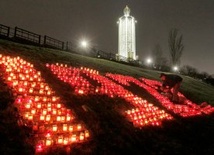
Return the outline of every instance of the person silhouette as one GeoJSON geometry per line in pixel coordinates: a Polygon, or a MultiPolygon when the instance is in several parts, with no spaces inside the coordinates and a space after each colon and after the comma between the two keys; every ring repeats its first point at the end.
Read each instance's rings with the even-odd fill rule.
{"type": "Polygon", "coordinates": [[[162,86],[160,88],[161,91],[165,93],[170,93],[172,97],[171,96],[171,101],[176,103],[180,102],[179,101],[178,93],[181,85],[181,83],[183,80],[184,79],[180,76],[175,74],[168,74],[162,73],[160,74],[160,78],[162,81],[162,86]]]}

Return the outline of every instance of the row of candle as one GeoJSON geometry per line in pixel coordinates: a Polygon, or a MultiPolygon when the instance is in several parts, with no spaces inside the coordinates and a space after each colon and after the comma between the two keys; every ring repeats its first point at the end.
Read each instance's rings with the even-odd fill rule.
{"type": "Polygon", "coordinates": [[[135,95],[120,85],[117,84],[108,78],[104,76],[100,75],[98,71],[84,67],[80,68],[81,69],[69,67],[62,64],[47,64],[46,66],[60,79],[63,81],[67,81],[68,84],[76,89],[83,90],[84,90],[88,88],[91,90],[88,92],[95,94],[107,95],[112,98],[113,97],[120,97],[124,99],[129,103],[133,105],[141,111],[141,113],[136,113],[137,114],[142,116],[137,117],[133,117],[133,114],[129,113],[129,109],[125,112],[128,119],[135,125],[139,127],[147,125],[161,125],[160,121],[164,120],[165,119],[167,120],[172,119],[172,116],[161,110],[157,107],[150,103],[149,104],[147,100],[144,100],[136,95],[135,95]],[[87,80],[88,79],[83,78],[83,75],[97,82],[98,86],[94,86],[90,84],[87,80]],[[72,79],[75,79],[73,78],[81,79],[84,81],[76,81],[71,83],[72,79]],[[142,121],[149,122],[147,123],[142,123],[142,121]],[[151,113],[153,115],[148,115],[151,113]]]}
{"type": "Polygon", "coordinates": [[[73,91],[77,94],[86,95],[90,93],[90,92],[94,90],[93,86],[84,78],[81,75],[81,73],[79,69],[77,68],[68,67],[67,65],[56,63],[55,65],[53,64],[46,64],[46,68],[47,67],[51,70],[53,74],[57,75],[58,78],[64,82],[68,83],[70,86],[75,88],[75,91],[73,91]]]}
{"type": "Polygon", "coordinates": [[[136,79],[130,76],[125,76],[117,74],[114,74],[108,73],[107,76],[115,80],[121,84],[125,84],[126,85],[132,82],[146,90],[152,95],[159,100],[162,105],[168,109],[179,115],[184,117],[188,117],[202,114],[202,112],[208,114],[212,113],[214,110],[214,108],[210,106],[201,108],[201,107],[195,104],[189,100],[185,98],[185,96],[179,92],[178,95],[184,99],[184,103],[182,103],[186,105],[180,105],[172,103],[169,99],[169,98],[163,95],[156,91],[160,85],[162,84],[158,81],[142,78],[140,79],[144,82],[143,83],[136,79]],[[126,81],[127,83],[123,82],[126,81]]]}
{"type": "Polygon", "coordinates": [[[85,141],[85,139],[86,139],[90,136],[88,131],[87,130],[84,132],[80,132],[75,134],[63,135],[58,134],[54,136],[50,136],[52,135],[49,133],[46,134],[47,139],[38,139],[38,144],[36,146],[36,151],[38,152],[42,152],[44,147],[51,146],[64,145],[68,146],[67,145],[74,143],[78,143],[76,142],[80,143],[85,141]]]}
{"type": "Polygon", "coordinates": [[[143,110],[141,110],[138,108],[134,109],[128,110],[126,112],[130,120],[133,120],[134,124],[134,126],[137,126],[141,127],[147,125],[159,126],[163,123],[161,121],[166,119],[168,120],[172,120],[173,118],[173,117],[169,115],[163,110],[161,110],[157,112],[152,112],[148,113],[143,110]]]}
{"type": "Polygon", "coordinates": [[[37,151],[44,151],[45,148],[54,145],[68,145],[75,142],[82,142],[88,139],[90,136],[89,132],[86,128],[83,123],[77,120],[73,112],[65,107],[61,100],[49,86],[41,76],[41,72],[37,71],[32,64],[24,60],[19,57],[14,57],[0,55],[0,63],[3,74],[3,77],[5,81],[12,90],[15,98],[15,104],[21,117],[20,118],[22,122],[33,129],[34,133],[39,135],[35,137],[35,144],[37,151]]]}
{"type": "Polygon", "coordinates": [[[158,88],[156,87],[161,85],[162,84],[158,81],[142,78],[142,80],[146,85],[143,86],[148,89],[146,90],[148,91],[155,97],[160,100],[164,100],[165,101],[161,103],[168,109],[173,109],[174,112],[179,114],[184,117],[195,116],[195,115],[210,114],[214,112],[214,107],[211,107],[213,106],[206,104],[208,105],[204,107],[196,104],[197,103],[194,103],[185,97],[182,93],[178,92],[178,96],[183,99],[183,101],[181,105],[173,104],[167,97],[163,95],[158,93],[156,89],[158,88]]]}
{"type": "MultiPolygon", "coordinates": [[[[162,95],[157,91],[155,90],[158,88],[156,87],[162,85],[158,82],[153,80],[146,80],[146,83],[150,85],[147,85],[136,79],[130,76],[126,76],[114,74],[108,74],[108,76],[112,78],[121,84],[125,82],[121,82],[120,83],[121,79],[124,81],[125,79],[128,83],[132,82],[134,83],[140,87],[146,90],[152,95],[159,100],[160,103],[169,110],[173,111],[175,113],[180,115],[181,116],[185,117],[199,115],[201,114],[199,110],[193,108],[185,105],[178,105],[171,102],[168,97],[162,95]]],[[[145,81],[144,78],[141,78],[143,82],[145,81]]]]}

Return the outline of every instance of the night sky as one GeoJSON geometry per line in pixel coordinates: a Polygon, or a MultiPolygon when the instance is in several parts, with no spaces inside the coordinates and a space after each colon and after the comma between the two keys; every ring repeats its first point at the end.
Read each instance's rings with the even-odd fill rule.
{"type": "Polygon", "coordinates": [[[181,60],[181,65],[189,65],[198,69],[199,72],[206,72],[210,74],[214,74],[214,4],[214,0],[0,0],[0,24],[6,25],[13,28],[16,26],[41,35],[46,35],[62,41],[77,42],[84,38],[89,41],[91,45],[106,52],[116,53],[118,48],[118,31],[117,22],[118,18],[122,16],[124,7],[128,5],[131,10],[131,15],[134,16],[137,21],[136,30],[136,41],[137,54],[140,60],[145,60],[157,44],[161,46],[165,56],[168,56],[168,39],[169,31],[173,28],[177,28],[183,36],[184,51],[181,60]]]}

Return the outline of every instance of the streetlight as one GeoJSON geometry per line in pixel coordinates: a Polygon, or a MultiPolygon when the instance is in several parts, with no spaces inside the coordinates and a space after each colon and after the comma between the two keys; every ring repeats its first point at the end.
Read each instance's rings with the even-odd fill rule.
{"type": "Polygon", "coordinates": [[[84,40],[82,41],[81,42],[81,46],[85,48],[88,46],[88,42],[84,40]]]}
{"type": "Polygon", "coordinates": [[[84,40],[81,40],[79,44],[80,44],[80,53],[84,55],[86,54],[86,50],[87,50],[89,46],[88,41],[84,40]]]}
{"type": "Polygon", "coordinates": [[[147,64],[151,64],[152,63],[152,59],[151,58],[147,58],[146,61],[147,64]]]}
{"type": "Polygon", "coordinates": [[[177,72],[179,68],[177,67],[179,66],[173,66],[173,71],[176,72],[177,72]]]}
{"type": "Polygon", "coordinates": [[[151,57],[149,57],[145,60],[146,66],[148,66],[150,69],[153,65],[153,61],[151,57]]]}

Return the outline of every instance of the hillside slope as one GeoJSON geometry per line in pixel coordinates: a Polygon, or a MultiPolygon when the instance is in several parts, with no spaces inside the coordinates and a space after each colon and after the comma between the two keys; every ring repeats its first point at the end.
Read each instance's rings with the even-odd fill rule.
{"type": "MultiPolygon", "coordinates": [[[[27,62],[31,63],[36,71],[35,76],[39,72],[46,83],[50,87],[54,90],[56,96],[58,96],[66,109],[71,109],[76,119],[84,123],[86,128],[90,131],[90,138],[85,143],[75,143],[65,149],[60,147],[51,147],[47,154],[66,154],[66,151],[72,154],[171,154],[214,154],[214,132],[213,113],[207,113],[206,108],[197,106],[206,101],[209,105],[214,105],[214,87],[192,78],[183,76],[184,80],[181,91],[190,101],[190,108],[186,105],[177,105],[169,103],[173,108],[168,107],[163,99],[152,86],[152,82],[158,83],[160,72],[141,68],[101,59],[87,57],[68,52],[38,47],[23,45],[11,42],[0,40],[0,53],[11,61],[16,57],[27,62]],[[130,117],[128,111],[133,113],[139,117],[130,117]],[[138,124],[135,119],[144,120],[143,124],[138,124]],[[78,74],[73,75],[68,72],[70,70],[78,74]],[[69,83],[69,79],[76,82],[77,83],[69,83]],[[59,78],[63,74],[64,81],[59,78]],[[86,80],[85,84],[80,82],[86,80]],[[75,79],[78,76],[81,80],[75,79]],[[195,112],[200,112],[200,114],[194,113],[195,112]]],[[[6,80],[4,70],[8,65],[0,64],[5,66],[1,68],[1,99],[0,97],[1,105],[0,113],[1,121],[0,135],[5,136],[0,141],[1,145],[0,150],[6,154],[17,154],[17,152],[23,154],[31,154],[35,151],[32,147],[33,142],[28,140],[35,136],[29,126],[18,126],[16,114],[13,102],[18,100],[14,94],[15,86],[12,90],[5,83],[6,80]],[[17,135],[7,131],[16,131],[17,135]]],[[[20,93],[21,99],[29,93],[23,95],[20,93]]]]}

